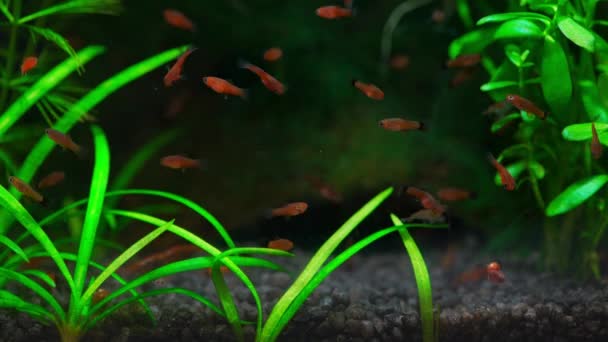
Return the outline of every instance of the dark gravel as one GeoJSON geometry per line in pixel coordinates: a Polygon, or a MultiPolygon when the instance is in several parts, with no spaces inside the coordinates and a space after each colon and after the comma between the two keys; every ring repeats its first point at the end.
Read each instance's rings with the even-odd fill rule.
{"type": "MultiPolygon", "coordinates": [[[[454,278],[478,264],[493,261],[491,256],[472,256],[477,246],[470,242],[458,248],[452,265],[445,265],[444,251],[430,251],[424,254],[432,276],[434,303],[440,310],[439,334],[442,341],[608,341],[608,289],[606,281],[582,283],[536,271],[536,256],[522,261],[506,257],[500,258],[507,280],[501,284],[494,284],[484,279],[456,284],[454,278]]],[[[403,251],[381,254],[360,255],[333,274],[315,291],[283,332],[278,341],[421,341],[421,331],[416,287],[409,261],[403,251]]],[[[125,307],[85,335],[84,341],[234,341],[231,329],[222,318],[186,297],[174,295],[150,298],[149,302],[159,324],[153,328],[136,305],[125,307]]],[[[22,314],[0,310],[0,341],[58,341],[56,328],[43,326],[22,314]]],[[[256,286],[263,302],[266,318],[273,305],[291,282],[289,275],[248,268],[248,274],[256,286]]],[[[206,271],[180,274],[149,285],[147,289],[160,286],[178,286],[194,290],[217,302],[211,280],[206,271]]],[[[233,293],[243,319],[255,320],[255,305],[249,293],[234,276],[227,274],[226,279],[233,293]]],[[[296,249],[294,258],[276,260],[294,272],[299,271],[312,254],[296,249]]],[[[245,330],[248,342],[254,338],[253,326],[246,326],[245,330]]]]}

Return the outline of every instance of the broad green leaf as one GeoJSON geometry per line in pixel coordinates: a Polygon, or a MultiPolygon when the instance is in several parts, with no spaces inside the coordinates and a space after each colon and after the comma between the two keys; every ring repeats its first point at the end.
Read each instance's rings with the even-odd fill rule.
{"type": "Polygon", "coordinates": [[[504,39],[523,38],[532,39],[539,38],[543,36],[543,31],[533,22],[529,20],[523,19],[516,19],[505,22],[499,26],[495,33],[493,37],[495,39],[504,39]]]}
{"type": "Polygon", "coordinates": [[[608,122],[608,112],[607,108],[602,104],[597,86],[593,81],[589,80],[580,80],[578,84],[583,104],[588,117],[592,120],[597,121],[604,122],[608,122]]]}
{"type": "Polygon", "coordinates": [[[79,60],[76,52],[65,38],[58,33],[50,29],[35,26],[25,25],[22,26],[26,28],[34,35],[35,34],[40,36],[53,43],[66,52],[70,56],[75,59],[75,60],[78,65],[77,71],[80,72],[85,71],[81,61],[79,60]]]}
{"type": "MultiPolygon", "coordinates": [[[[574,141],[584,141],[592,139],[592,133],[591,122],[588,123],[582,123],[570,125],[566,127],[562,130],[562,136],[565,140],[574,141]]],[[[608,146],[608,123],[604,123],[596,122],[595,125],[599,140],[604,145],[608,146]]]]}
{"type": "MultiPolygon", "coordinates": [[[[516,181],[522,173],[529,167],[530,171],[533,172],[536,178],[540,179],[544,178],[545,174],[545,170],[543,166],[539,163],[535,161],[531,161],[528,165],[528,162],[523,160],[504,166],[516,181]]],[[[497,171],[494,178],[495,185],[502,185],[500,175],[497,171]]]]}
{"type": "Polygon", "coordinates": [[[543,94],[552,111],[559,113],[563,112],[570,101],[572,93],[572,82],[569,69],[567,57],[560,44],[547,34],[543,48],[541,71],[541,84],[543,94]]]}
{"type": "Polygon", "coordinates": [[[491,127],[491,132],[494,133],[498,132],[501,129],[512,121],[521,118],[521,115],[518,113],[513,113],[508,115],[507,115],[500,119],[494,122],[491,127]]]}
{"type": "Polygon", "coordinates": [[[575,208],[587,200],[603,187],[608,181],[608,175],[602,174],[581,180],[571,185],[550,202],[546,209],[546,216],[554,216],[565,213],[575,208]]]}
{"type": "Polygon", "coordinates": [[[493,38],[496,30],[495,28],[487,28],[469,32],[452,41],[449,46],[448,50],[449,58],[452,59],[462,54],[467,54],[480,53],[486,47],[493,42],[493,38]]]}
{"type": "Polygon", "coordinates": [[[581,25],[570,17],[565,16],[558,19],[558,26],[561,32],[570,40],[577,45],[585,49],[590,52],[594,52],[595,48],[595,38],[591,31],[581,25]]]}
{"type": "Polygon", "coordinates": [[[492,82],[486,83],[480,86],[480,90],[486,92],[498,89],[501,89],[516,86],[518,85],[518,83],[514,81],[499,81],[495,82],[492,82]]]}
{"type": "Polygon", "coordinates": [[[113,15],[118,14],[121,8],[121,4],[120,0],[70,0],[56,5],[47,7],[39,11],[22,17],[17,22],[21,24],[34,20],[41,17],[60,14],[102,14],[113,15]]]}
{"type": "Polygon", "coordinates": [[[494,23],[506,21],[510,20],[519,19],[536,20],[542,22],[547,27],[552,20],[548,17],[541,14],[529,12],[511,12],[507,13],[500,13],[487,16],[480,19],[475,25],[483,25],[489,23],[494,23]]]}

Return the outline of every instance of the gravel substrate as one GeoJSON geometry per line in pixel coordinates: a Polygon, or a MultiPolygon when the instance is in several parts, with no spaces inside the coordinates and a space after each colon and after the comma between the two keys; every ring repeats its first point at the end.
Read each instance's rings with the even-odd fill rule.
{"type": "MultiPolygon", "coordinates": [[[[439,334],[442,341],[608,341],[608,288],[605,282],[581,283],[536,271],[534,256],[522,262],[505,256],[501,258],[506,280],[503,284],[494,284],[484,279],[457,284],[454,279],[477,264],[493,261],[491,256],[472,256],[476,246],[470,242],[460,246],[455,253],[452,265],[446,265],[445,251],[429,250],[425,255],[432,277],[434,303],[440,310],[439,334]]],[[[421,328],[418,310],[418,297],[409,260],[402,251],[360,255],[336,271],[317,289],[285,329],[278,341],[421,341],[421,328]]],[[[86,335],[84,341],[234,341],[231,329],[222,318],[186,297],[177,295],[165,295],[148,299],[151,307],[158,319],[157,327],[152,327],[137,305],[124,307],[86,335]]],[[[43,326],[22,314],[0,310],[0,341],[58,341],[56,328],[43,326]]],[[[246,269],[262,299],[266,318],[274,304],[292,281],[288,275],[256,269],[246,269]]],[[[176,275],[150,285],[145,288],[177,286],[194,290],[217,302],[213,286],[206,270],[176,275]]],[[[252,297],[233,275],[227,274],[226,280],[233,293],[243,319],[255,321],[256,313],[252,297]]],[[[274,259],[296,274],[310,258],[312,253],[296,249],[294,258],[274,259]]],[[[247,341],[253,341],[254,331],[252,325],[245,328],[247,341]]]]}

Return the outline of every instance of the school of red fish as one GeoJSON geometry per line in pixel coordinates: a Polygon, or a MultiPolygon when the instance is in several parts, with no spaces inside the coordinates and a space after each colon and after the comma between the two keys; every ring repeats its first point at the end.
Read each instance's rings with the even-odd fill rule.
{"type": "MultiPolygon", "coordinates": [[[[407,221],[420,220],[430,222],[444,222],[447,207],[438,201],[448,202],[476,199],[476,192],[454,187],[445,187],[436,192],[439,201],[431,193],[412,186],[399,188],[398,195],[407,195],[416,199],[423,208],[403,220],[407,221]]],[[[491,105],[481,114],[486,115],[494,115],[499,119],[513,108],[545,120],[551,114],[542,109],[530,100],[516,94],[508,94],[503,101],[491,105]]],[[[9,183],[30,200],[46,205],[46,198],[38,191],[56,186],[66,179],[63,171],[55,171],[40,180],[37,185],[38,190],[15,176],[8,177],[9,183]]],[[[464,54],[445,62],[445,68],[458,70],[448,85],[455,87],[469,80],[482,60],[481,54],[464,54]]],[[[202,83],[212,91],[227,97],[232,96],[247,99],[249,95],[247,89],[240,88],[229,80],[210,75],[206,75],[201,78],[202,83]]],[[[284,84],[262,68],[245,60],[240,60],[236,67],[248,70],[259,78],[260,83],[271,92],[280,96],[288,90],[284,84]]],[[[378,126],[387,131],[409,134],[412,130],[424,132],[427,128],[423,122],[399,117],[380,119],[378,126]]],[[[354,17],[356,13],[352,0],[345,0],[343,6],[331,5],[319,7],[315,12],[318,17],[329,20],[335,20],[354,17]]],[[[45,132],[46,136],[65,150],[70,150],[81,158],[88,158],[87,149],[73,141],[69,135],[49,127],[45,132]]],[[[160,166],[183,171],[187,169],[204,169],[204,163],[199,159],[190,158],[184,155],[176,154],[160,158],[160,166]]],[[[165,87],[171,87],[184,78],[184,68],[187,60],[198,48],[192,47],[179,56],[162,80],[165,87]]],[[[498,262],[491,262],[485,267],[480,267],[468,273],[463,274],[459,281],[486,276],[488,280],[494,283],[501,283],[506,279],[498,262]]],[[[180,254],[188,254],[196,251],[192,246],[178,246],[141,260],[129,267],[127,271],[140,269],[153,263],[180,254]]],[[[183,13],[174,9],[165,9],[162,14],[166,23],[175,28],[196,33],[197,25],[183,13]]],[[[308,208],[308,202],[292,202],[266,211],[266,218],[298,216],[305,213],[308,208]]],[[[328,184],[316,177],[305,177],[309,184],[324,198],[334,203],[341,203],[342,195],[328,184]]],[[[500,163],[492,154],[488,152],[487,157],[489,163],[497,172],[505,190],[513,192],[518,186],[507,168],[500,163]]],[[[376,101],[385,100],[385,93],[378,85],[353,78],[351,85],[366,97],[376,101]]],[[[600,159],[602,152],[602,146],[594,123],[592,123],[590,150],[593,158],[600,159]]],[[[285,51],[276,46],[266,49],[260,57],[266,62],[273,63],[284,57],[285,51]]],[[[407,69],[411,63],[408,55],[396,54],[391,57],[389,64],[395,70],[407,69]]],[[[26,75],[38,66],[37,56],[28,56],[23,59],[20,69],[22,75],[26,75]]],[[[181,96],[174,99],[169,105],[166,116],[174,117],[184,106],[186,96],[181,96]]],[[[268,243],[268,247],[288,251],[295,245],[287,239],[276,239],[268,243]]],[[[433,21],[439,23],[445,19],[445,12],[436,9],[431,17],[433,21]]],[[[99,292],[95,294],[95,301],[107,294],[99,292]]]]}

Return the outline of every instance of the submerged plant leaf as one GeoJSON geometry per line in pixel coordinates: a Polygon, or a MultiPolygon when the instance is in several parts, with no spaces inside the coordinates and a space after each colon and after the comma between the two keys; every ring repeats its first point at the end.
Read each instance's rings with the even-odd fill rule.
{"type": "Polygon", "coordinates": [[[498,81],[496,82],[491,82],[483,84],[480,88],[480,90],[485,92],[494,90],[499,89],[507,88],[510,87],[517,86],[518,83],[514,81],[498,81]]]}
{"type": "Polygon", "coordinates": [[[494,23],[506,21],[510,20],[519,19],[537,20],[541,22],[546,26],[550,23],[551,19],[544,15],[536,13],[528,12],[510,12],[508,13],[501,13],[489,15],[479,19],[476,25],[483,25],[489,23],[494,23]]]}
{"type": "Polygon", "coordinates": [[[80,61],[76,52],[65,38],[58,33],[48,28],[36,27],[38,26],[23,25],[23,27],[27,28],[31,33],[39,35],[49,41],[53,43],[66,52],[69,56],[73,57],[78,65],[77,71],[80,73],[85,70],[81,61],[80,61]]]}
{"type": "Polygon", "coordinates": [[[525,38],[538,38],[543,36],[542,30],[533,22],[529,20],[523,19],[516,19],[505,22],[499,26],[495,33],[493,37],[495,39],[502,39],[525,38]]]}
{"type": "Polygon", "coordinates": [[[521,119],[521,115],[518,113],[513,113],[508,115],[507,115],[500,119],[494,122],[491,127],[491,133],[495,133],[499,131],[513,120],[521,119]]]}
{"type": "Polygon", "coordinates": [[[452,41],[449,46],[448,51],[449,57],[452,59],[462,54],[467,54],[480,53],[487,46],[493,42],[493,38],[496,30],[495,28],[487,28],[469,32],[452,41]]]}
{"type": "Polygon", "coordinates": [[[592,196],[608,182],[608,175],[602,174],[581,180],[571,185],[550,202],[546,209],[546,216],[554,216],[565,213],[575,208],[584,202],[592,196]]]}
{"type": "MultiPolygon", "coordinates": [[[[562,130],[562,136],[565,140],[574,141],[584,141],[592,139],[592,133],[591,122],[588,123],[582,123],[570,125],[566,127],[562,130]]],[[[595,125],[598,135],[598,137],[601,143],[608,146],[608,123],[604,123],[596,122],[595,125]]]]}
{"type": "MultiPolygon", "coordinates": [[[[528,162],[523,160],[504,166],[515,180],[519,179],[518,178],[523,172],[529,168],[531,172],[533,172],[536,179],[540,179],[544,178],[545,174],[545,169],[540,163],[536,161],[532,161],[528,162]]],[[[500,174],[497,172],[494,177],[494,181],[496,185],[502,185],[500,174]]]]}
{"type": "Polygon", "coordinates": [[[121,9],[121,0],[71,0],[63,2],[63,3],[48,7],[34,13],[24,16],[17,21],[20,24],[28,22],[41,17],[60,14],[104,14],[111,15],[118,14],[121,9]]]}
{"type": "Polygon", "coordinates": [[[575,44],[581,47],[590,52],[594,52],[595,48],[595,38],[593,33],[570,17],[565,15],[558,20],[558,26],[561,32],[571,41],[575,44]]]}
{"type": "Polygon", "coordinates": [[[3,235],[0,235],[0,244],[3,244],[11,250],[17,255],[21,257],[24,261],[29,262],[29,260],[27,256],[21,248],[13,241],[8,237],[3,235]]]}
{"type": "Polygon", "coordinates": [[[596,85],[593,81],[589,80],[582,80],[578,83],[582,100],[582,101],[589,119],[604,122],[608,122],[608,112],[607,108],[603,105],[596,85]]]}
{"type": "Polygon", "coordinates": [[[558,112],[563,112],[570,101],[572,94],[572,82],[567,57],[560,44],[552,37],[547,35],[544,42],[541,69],[541,83],[543,95],[553,111],[558,112]]]}

